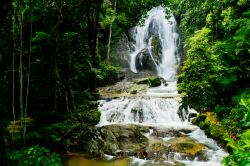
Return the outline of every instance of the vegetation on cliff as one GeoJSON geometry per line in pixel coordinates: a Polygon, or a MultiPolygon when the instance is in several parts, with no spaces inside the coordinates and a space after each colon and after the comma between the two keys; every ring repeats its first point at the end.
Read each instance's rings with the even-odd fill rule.
{"type": "MultiPolygon", "coordinates": [[[[195,1],[190,0],[179,2],[179,8],[175,11],[180,24],[181,33],[184,40],[184,50],[185,56],[178,79],[178,90],[183,96],[183,106],[193,108],[202,113],[209,111],[215,113],[216,118],[219,120],[221,126],[220,130],[214,123],[210,127],[210,133],[215,136],[221,136],[218,140],[224,139],[229,149],[232,149],[231,155],[224,160],[225,165],[248,165],[250,158],[250,151],[249,136],[249,130],[250,125],[249,112],[250,98],[249,94],[250,52],[249,48],[250,30],[250,17],[249,3],[245,0],[239,0],[233,1],[229,0],[219,1],[214,0],[210,1],[195,1]],[[222,133],[221,128],[226,129],[226,133],[222,133]]],[[[201,120],[200,125],[205,130],[208,122],[209,118],[201,120]]]]}

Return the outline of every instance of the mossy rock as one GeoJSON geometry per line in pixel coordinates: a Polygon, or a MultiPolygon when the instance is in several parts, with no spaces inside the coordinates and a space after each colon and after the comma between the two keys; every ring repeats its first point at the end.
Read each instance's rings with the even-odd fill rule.
{"type": "Polygon", "coordinates": [[[149,86],[152,87],[156,87],[161,85],[161,79],[158,77],[150,77],[149,80],[149,86]]]}
{"type": "Polygon", "coordinates": [[[103,139],[105,143],[105,147],[98,147],[106,149],[104,150],[107,154],[123,156],[124,155],[134,155],[135,151],[136,152],[144,151],[143,150],[148,144],[148,140],[143,134],[144,128],[139,126],[133,125],[107,125],[109,126],[105,126],[101,127],[102,133],[102,141],[103,139]]]}
{"type": "Polygon", "coordinates": [[[160,143],[156,143],[153,145],[153,149],[155,152],[159,152],[163,150],[164,150],[164,145],[160,143]]]}
{"type": "Polygon", "coordinates": [[[199,157],[207,147],[204,145],[188,137],[180,137],[171,139],[170,140],[166,142],[170,145],[169,147],[170,151],[175,152],[181,153],[186,155],[190,157],[199,157]]]}
{"type": "Polygon", "coordinates": [[[160,63],[161,63],[162,48],[161,43],[159,37],[159,35],[158,34],[154,34],[152,37],[152,44],[151,42],[152,50],[152,55],[157,65],[160,63]]]}
{"type": "MultiPolygon", "coordinates": [[[[155,162],[149,161],[147,161],[147,162],[142,165],[145,166],[185,166],[185,164],[178,161],[172,161],[172,163],[166,162],[157,162],[153,161],[155,162]]],[[[137,166],[140,164],[135,165],[137,164],[133,164],[132,166],[137,166]]]]}
{"type": "Polygon", "coordinates": [[[212,138],[216,140],[218,143],[224,147],[226,146],[226,141],[222,138],[227,138],[229,137],[229,133],[227,131],[223,126],[220,121],[216,118],[216,114],[212,112],[206,112],[205,114],[201,114],[197,116],[197,117],[192,120],[192,123],[199,126],[200,128],[204,130],[207,136],[212,138]]]}
{"type": "Polygon", "coordinates": [[[140,84],[146,84],[150,87],[156,87],[161,85],[161,79],[159,77],[155,76],[151,76],[151,77],[144,79],[136,80],[135,83],[140,84]]]}

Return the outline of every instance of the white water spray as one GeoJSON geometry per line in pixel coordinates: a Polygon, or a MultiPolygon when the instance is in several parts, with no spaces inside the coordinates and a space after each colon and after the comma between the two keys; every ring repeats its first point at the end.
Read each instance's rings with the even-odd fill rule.
{"type": "Polygon", "coordinates": [[[154,64],[157,71],[157,74],[166,80],[173,80],[176,76],[177,66],[180,60],[179,53],[178,55],[179,36],[176,30],[176,21],[172,13],[168,9],[168,14],[166,14],[165,9],[159,6],[154,8],[148,12],[148,17],[146,18],[144,26],[136,26],[131,33],[135,40],[134,47],[134,51],[130,55],[130,67],[133,72],[138,72],[138,68],[136,63],[140,63],[142,68],[147,62],[142,62],[142,57],[138,54],[144,50],[148,50],[149,54],[147,59],[151,59],[152,63],[154,64]],[[159,41],[160,52],[156,53],[159,55],[154,55],[152,48],[152,41],[155,36],[157,36],[159,41]]]}

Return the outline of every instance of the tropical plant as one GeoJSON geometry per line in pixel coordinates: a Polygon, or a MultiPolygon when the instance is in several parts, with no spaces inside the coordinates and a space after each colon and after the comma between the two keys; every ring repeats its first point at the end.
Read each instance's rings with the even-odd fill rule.
{"type": "Polygon", "coordinates": [[[47,165],[54,166],[63,166],[60,155],[58,153],[52,152],[48,149],[44,147],[41,147],[37,145],[35,145],[28,148],[25,148],[14,152],[10,155],[10,159],[13,165],[28,166],[49,166],[47,165]]]}

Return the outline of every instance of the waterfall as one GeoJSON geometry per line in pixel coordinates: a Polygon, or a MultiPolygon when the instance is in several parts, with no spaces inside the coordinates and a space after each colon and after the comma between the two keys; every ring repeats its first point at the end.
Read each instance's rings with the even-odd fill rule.
{"type": "Polygon", "coordinates": [[[178,51],[179,41],[179,36],[176,30],[176,21],[173,15],[168,8],[167,10],[167,15],[163,7],[159,6],[154,8],[148,12],[148,15],[143,26],[136,26],[131,32],[133,40],[132,44],[132,52],[130,55],[130,67],[132,71],[137,73],[142,70],[148,69],[156,72],[156,74],[160,76],[166,80],[171,80],[176,78],[177,65],[179,64],[180,59],[178,51]]]}
{"type": "Polygon", "coordinates": [[[170,125],[183,123],[177,113],[179,105],[179,100],[174,98],[170,99],[156,98],[139,98],[131,99],[123,97],[119,99],[115,99],[109,102],[102,100],[99,107],[102,111],[101,119],[100,124],[103,125],[121,123],[125,124],[132,123],[138,123],[146,125],[170,125]]]}
{"type": "MultiPolygon", "coordinates": [[[[177,71],[177,66],[180,61],[178,50],[179,37],[176,31],[176,22],[173,15],[169,9],[167,13],[163,7],[156,7],[151,10],[148,13],[143,26],[137,26],[131,30],[132,39],[130,46],[131,53],[129,56],[131,70],[136,73],[144,70],[152,72],[165,79],[166,83],[154,88],[150,88],[145,95],[129,97],[125,95],[123,97],[111,98],[99,100],[99,110],[101,110],[101,116],[100,123],[96,125],[104,128],[110,126],[127,126],[125,130],[115,130],[115,134],[107,137],[112,138],[116,136],[125,140],[129,140],[130,135],[133,131],[128,131],[129,125],[149,127],[144,135],[148,140],[148,145],[144,149],[147,154],[150,154],[150,147],[158,147],[160,145],[166,149],[158,152],[155,151],[152,156],[145,159],[137,156],[133,153],[132,161],[137,165],[145,165],[143,164],[162,162],[157,159],[160,155],[164,162],[173,165],[179,165],[178,162],[188,166],[193,166],[208,165],[219,166],[222,159],[227,155],[213,140],[208,138],[202,130],[197,126],[191,124],[187,117],[189,113],[198,113],[194,110],[187,109],[183,112],[180,108],[180,103],[181,99],[177,91],[176,79],[177,71]],[[175,141],[181,146],[190,145],[184,148],[191,148],[196,145],[204,148],[195,155],[191,157],[184,153],[178,152],[178,150],[169,153],[169,147],[172,145],[170,140],[175,141]],[[181,114],[185,116],[180,117],[181,114]]],[[[125,149],[120,149],[116,152],[121,152],[129,155],[133,142],[130,146],[124,146],[131,148],[125,149]]],[[[140,132],[138,129],[136,132],[140,132]]]]}

